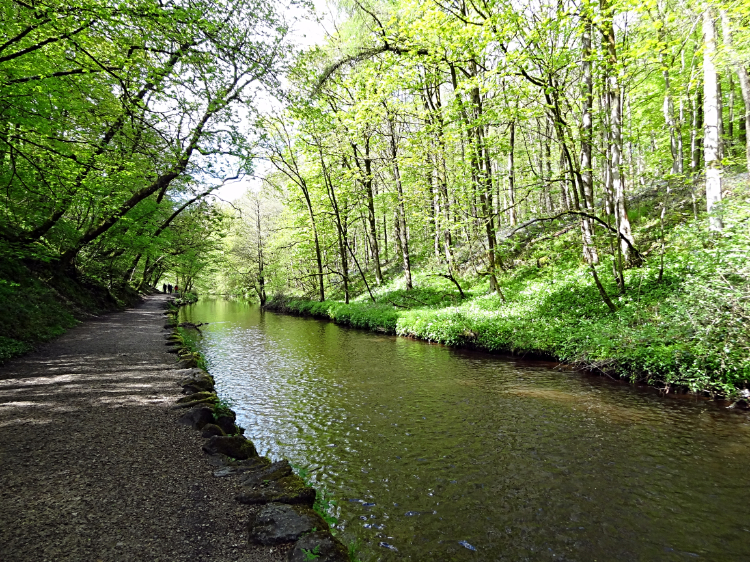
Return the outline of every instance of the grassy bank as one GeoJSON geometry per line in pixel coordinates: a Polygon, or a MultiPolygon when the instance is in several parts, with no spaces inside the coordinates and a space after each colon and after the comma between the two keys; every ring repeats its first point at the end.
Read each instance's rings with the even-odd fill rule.
{"type": "Polygon", "coordinates": [[[135,302],[139,295],[126,286],[109,289],[87,279],[70,277],[44,264],[26,263],[4,258],[0,262],[0,358],[0,363],[12,357],[25,353],[38,344],[58,336],[87,317],[108,311],[117,310],[135,302]]]}
{"type": "Polygon", "coordinates": [[[461,280],[467,297],[462,299],[452,283],[424,271],[416,275],[414,290],[404,291],[400,277],[375,290],[375,304],[364,294],[348,304],[338,301],[317,302],[302,298],[276,296],[268,305],[269,309],[330,319],[344,325],[412,337],[455,346],[473,346],[491,351],[543,354],[565,362],[664,387],[683,387],[692,391],[728,395],[748,386],[750,375],[750,209],[743,198],[725,209],[725,230],[719,234],[706,231],[705,221],[697,221],[668,230],[665,242],[664,268],[660,279],[660,244],[655,244],[644,265],[626,270],[626,292],[621,295],[612,275],[612,257],[605,256],[598,269],[603,285],[618,309],[613,314],[603,302],[589,270],[580,260],[580,250],[563,237],[538,245],[500,279],[503,295],[488,292],[486,282],[468,277],[461,280]]]}

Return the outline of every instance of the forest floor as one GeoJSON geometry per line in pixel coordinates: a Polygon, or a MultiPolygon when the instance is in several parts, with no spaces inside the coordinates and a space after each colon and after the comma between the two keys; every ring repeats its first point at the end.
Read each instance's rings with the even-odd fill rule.
{"type": "Polygon", "coordinates": [[[235,503],[233,487],[223,479],[214,477],[198,432],[175,422],[183,412],[170,409],[180,395],[174,355],[167,354],[163,336],[165,295],[150,296],[134,308],[89,320],[25,356],[8,361],[0,371],[0,557],[5,562],[47,560],[281,561],[286,558],[286,548],[249,546],[246,525],[252,507],[235,503]]]}

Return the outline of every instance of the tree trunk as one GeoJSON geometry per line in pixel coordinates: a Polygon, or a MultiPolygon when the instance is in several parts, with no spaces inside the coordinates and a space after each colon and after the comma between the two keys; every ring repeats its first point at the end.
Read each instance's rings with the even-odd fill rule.
{"type": "MultiPolygon", "coordinates": [[[[636,259],[630,255],[630,245],[634,245],[625,197],[625,185],[622,175],[621,167],[622,163],[621,151],[622,139],[622,114],[621,91],[618,78],[616,38],[614,28],[612,11],[606,0],[601,0],[601,8],[605,18],[601,25],[607,49],[607,55],[609,70],[607,82],[607,95],[609,107],[610,151],[610,171],[612,182],[615,215],[617,226],[620,252],[625,263],[636,259]]],[[[620,289],[624,291],[624,278],[620,289]]]]}
{"type": "Polygon", "coordinates": [[[611,98],[607,90],[608,74],[605,70],[604,83],[605,92],[602,97],[604,117],[606,124],[603,130],[605,152],[604,163],[604,174],[605,204],[607,215],[615,218],[615,237],[611,242],[613,258],[613,273],[621,292],[625,292],[623,258],[621,246],[618,242],[620,228],[614,188],[614,178],[612,162],[612,133],[610,123],[612,115],[611,106],[611,98]]]}
{"type": "Polygon", "coordinates": [[[509,223],[511,227],[515,226],[517,223],[517,216],[515,194],[515,120],[511,120],[509,127],[509,141],[508,164],[508,179],[509,211],[509,223]]]}
{"type": "Polygon", "coordinates": [[[552,168],[551,145],[552,128],[550,122],[550,118],[547,114],[545,118],[544,151],[544,162],[545,176],[548,187],[548,198],[549,212],[554,212],[554,201],[552,197],[552,190],[549,184],[552,177],[552,168]]]}
{"type": "Polygon", "coordinates": [[[317,146],[327,194],[332,208],[334,212],[335,222],[337,230],[337,238],[341,263],[341,276],[344,289],[345,303],[348,304],[350,299],[349,290],[348,265],[347,248],[347,233],[335,193],[333,184],[331,180],[328,167],[323,154],[322,142],[318,141],[317,146]]]}
{"type": "Polygon", "coordinates": [[[731,72],[728,77],[728,104],[727,125],[725,132],[726,137],[725,144],[728,153],[731,157],[734,142],[735,98],[735,86],[731,72]]]}
{"type": "Polygon", "coordinates": [[[400,171],[398,163],[398,152],[395,127],[392,117],[389,113],[387,119],[389,130],[393,177],[397,192],[397,223],[396,228],[399,238],[403,269],[405,277],[407,290],[413,289],[408,240],[408,233],[405,206],[405,201],[400,171]]]}
{"type": "Polygon", "coordinates": [[[256,200],[255,203],[256,209],[256,225],[257,247],[258,270],[258,274],[257,278],[258,282],[258,294],[261,307],[265,305],[267,299],[265,289],[264,267],[263,244],[261,222],[261,210],[260,201],[256,200]]]}
{"type": "Polygon", "coordinates": [[[678,175],[682,173],[681,166],[681,157],[679,153],[677,137],[681,135],[676,122],[674,111],[674,105],[672,97],[670,76],[669,71],[664,53],[662,53],[660,57],[663,70],[662,72],[665,86],[664,95],[663,113],[670,137],[670,150],[672,158],[671,175],[678,175]]]}
{"type": "Polygon", "coordinates": [[[370,140],[368,136],[365,142],[364,161],[364,172],[365,176],[363,180],[367,200],[369,237],[369,242],[375,269],[376,284],[380,285],[383,281],[383,277],[381,269],[379,248],[377,232],[377,226],[374,201],[373,190],[372,160],[370,156],[370,140]]]}
{"type": "MultiPolygon", "coordinates": [[[[472,117],[476,120],[480,119],[483,113],[481,94],[478,87],[473,87],[470,92],[474,115],[470,116],[459,93],[455,65],[451,65],[451,77],[457,101],[466,127],[469,140],[470,162],[472,173],[472,185],[474,189],[474,199],[472,206],[475,228],[481,228],[478,219],[476,198],[478,194],[479,202],[483,209],[487,247],[488,274],[490,279],[490,292],[498,291],[498,285],[495,270],[495,242],[494,222],[492,204],[492,178],[489,153],[485,153],[482,135],[483,124],[472,122],[472,117]],[[484,160],[486,170],[481,169],[484,160]]],[[[471,74],[476,76],[476,63],[471,61],[471,74]]]]}
{"type": "Polygon", "coordinates": [[[387,229],[388,231],[387,222],[387,213],[385,209],[383,212],[383,230],[384,252],[384,258],[387,262],[388,258],[388,236],[387,229]]]}
{"type": "Polygon", "coordinates": [[[750,76],[747,69],[737,55],[733,47],[731,23],[726,10],[721,10],[721,15],[724,43],[724,47],[728,52],[730,60],[735,69],[740,86],[744,107],[744,124],[746,151],[746,163],[748,172],[750,172],[750,76]]]}
{"type": "MultiPolygon", "coordinates": [[[[480,193],[480,201],[483,207],[485,230],[488,246],[488,266],[490,278],[490,290],[499,293],[504,302],[504,295],[500,289],[496,274],[496,239],[494,215],[492,177],[490,152],[483,138],[481,138],[481,145],[483,149],[485,172],[484,179],[485,183],[480,193]]],[[[512,122],[511,144],[510,153],[514,153],[515,133],[514,121],[512,122]]],[[[508,163],[513,163],[511,158],[508,163]]]]}
{"type": "Polygon", "coordinates": [[[700,135],[703,126],[702,97],[702,88],[700,83],[696,89],[695,96],[690,96],[691,111],[692,117],[691,121],[690,144],[690,157],[691,195],[694,219],[697,219],[698,212],[695,191],[699,176],[700,170],[701,152],[702,138],[700,135]]]}
{"type": "Polygon", "coordinates": [[[306,189],[303,191],[313,232],[314,244],[316,257],[318,284],[319,299],[321,303],[325,300],[324,283],[324,277],[320,245],[316,222],[309,194],[306,189]]]}
{"type": "Polygon", "coordinates": [[[453,244],[450,223],[450,200],[448,191],[447,172],[447,166],[445,158],[446,148],[444,134],[444,123],[442,113],[442,104],[440,94],[440,87],[438,83],[435,87],[435,107],[434,107],[437,129],[436,133],[437,137],[438,151],[436,155],[437,161],[436,165],[441,217],[444,252],[449,271],[453,271],[453,244]]]}
{"type": "MultiPolygon", "coordinates": [[[[593,84],[591,54],[591,39],[592,25],[587,16],[582,39],[582,66],[583,76],[581,138],[581,187],[584,210],[594,213],[593,175],[592,152],[593,127],[592,116],[593,94],[593,84]]],[[[598,254],[593,242],[593,224],[591,220],[584,217],[581,222],[584,257],[589,264],[597,264],[599,260],[598,254]]]]}
{"type": "Polygon", "coordinates": [[[716,55],[716,34],[714,18],[711,7],[706,7],[703,14],[704,55],[703,59],[704,81],[704,143],[706,186],[707,210],[709,214],[709,226],[711,230],[720,231],[723,227],[720,211],[722,184],[722,173],[720,135],[720,123],[718,89],[718,79],[714,59],[716,55]]]}
{"type": "Polygon", "coordinates": [[[274,149],[274,157],[270,158],[271,164],[279,171],[295,183],[302,191],[313,233],[313,238],[316,257],[319,299],[322,303],[325,299],[324,284],[324,277],[320,245],[316,221],[306,180],[300,172],[298,164],[295,158],[290,134],[282,122],[276,122],[276,132],[283,137],[284,148],[274,149]]]}

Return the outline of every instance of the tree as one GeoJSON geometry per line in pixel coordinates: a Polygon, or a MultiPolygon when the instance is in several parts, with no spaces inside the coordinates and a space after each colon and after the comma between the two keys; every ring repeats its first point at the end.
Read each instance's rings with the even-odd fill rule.
{"type": "Polygon", "coordinates": [[[277,69],[286,52],[284,24],[268,4],[233,2],[230,8],[217,0],[193,0],[185,5],[144,0],[114,6],[98,0],[87,0],[73,7],[53,0],[32,3],[6,2],[0,40],[0,175],[5,187],[0,214],[0,242],[18,255],[81,267],[96,260],[100,248],[119,240],[123,254],[127,254],[128,238],[150,232],[149,228],[130,228],[130,222],[138,217],[168,217],[180,204],[188,176],[211,185],[249,171],[253,143],[238,126],[253,107],[248,104],[259,87],[275,87],[277,69]]]}
{"type": "Polygon", "coordinates": [[[716,31],[713,10],[710,6],[706,6],[703,13],[702,24],[704,39],[703,72],[704,76],[704,143],[707,209],[709,213],[709,222],[712,230],[720,231],[723,227],[721,218],[719,214],[722,195],[722,163],[720,129],[720,103],[717,72],[714,60],[716,56],[716,31]]]}

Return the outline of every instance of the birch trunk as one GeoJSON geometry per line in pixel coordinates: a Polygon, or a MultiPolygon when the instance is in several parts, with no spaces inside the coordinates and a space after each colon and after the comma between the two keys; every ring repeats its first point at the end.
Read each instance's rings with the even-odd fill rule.
{"type": "MultiPolygon", "coordinates": [[[[610,153],[610,171],[616,221],[619,238],[619,250],[625,263],[631,261],[630,250],[630,245],[635,245],[628,216],[625,195],[625,186],[621,171],[622,161],[622,105],[620,84],[618,79],[616,38],[614,28],[612,11],[606,0],[601,0],[601,7],[606,16],[602,28],[606,45],[609,70],[606,95],[609,107],[610,153]]],[[[624,282],[620,289],[624,289],[624,282]]]]}
{"type": "Polygon", "coordinates": [[[719,210],[721,201],[722,181],[721,147],[720,142],[720,124],[717,71],[714,61],[716,54],[716,31],[712,9],[707,7],[703,13],[704,54],[703,59],[704,81],[704,143],[706,186],[707,210],[709,214],[709,226],[711,230],[718,231],[722,230],[723,226],[719,210]]]}
{"type": "MultiPolygon", "coordinates": [[[[581,186],[584,209],[590,212],[594,211],[592,148],[593,128],[592,116],[593,96],[593,84],[591,54],[591,40],[592,26],[591,21],[587,17],[582,38],[582,52],[583,90],[581,132],[581,186]]],[[[582,222],[583,253],[588,264],[597,264],[599,260],[598,254],[593,242],[593,229],[592,220],[583,217],[582,222]]]]}

